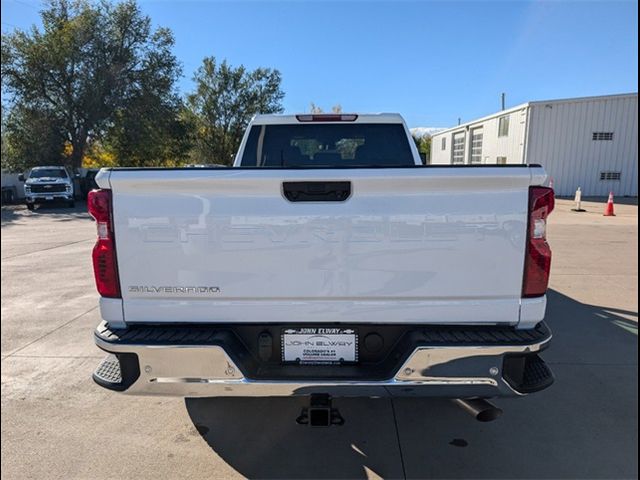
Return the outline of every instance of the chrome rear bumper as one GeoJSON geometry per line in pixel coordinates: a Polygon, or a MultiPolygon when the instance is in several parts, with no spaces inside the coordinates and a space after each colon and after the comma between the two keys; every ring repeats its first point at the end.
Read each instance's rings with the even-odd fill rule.
{"type": "Polygon", "coordinates": [[[321,392],[337,396],[437,396],[454,398],[516,396],[544,388],[554,381],[551,372],[541,388],[524,388],[513,379],[514,364],[522,364],[522,378],[527,378],[527,362],[539,368],[546,367],[536,354],[546,347],[551,339],[551,334],[545,325],[542,335],[530,335],[531,341],[509,343],[509,339],[484,345],[464,343],[441,345],[422,345],[415,348],[392,376],[384,380],[340,379],[281,378],[276,380],[251,378],[244,373],[223,346],[203,344],[199,342],[173,344],[162,341],[162,333],[152,342],[120,342],[117,334],[113,334],[103,323],[96,331],[95,340],[98,347],[113,355],[94,373],[94,379],[101,386],[131,394],[195,397],[240,396],[281,396],[304,395],[321,392]],[[118,378],[116,370],[121,364],[122,370],[118,378]]]}

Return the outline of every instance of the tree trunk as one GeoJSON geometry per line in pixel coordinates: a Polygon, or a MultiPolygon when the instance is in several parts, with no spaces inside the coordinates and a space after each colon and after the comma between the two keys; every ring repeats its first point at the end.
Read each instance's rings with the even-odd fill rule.
{"type": "Polygon", "coordinates": [[[85,153],[87,141],[86,135],[82,135],[77,137],[76,141],[72,145],[71,165],[74,172],[77,172],[82,166],[82,161],[85,153]]]}

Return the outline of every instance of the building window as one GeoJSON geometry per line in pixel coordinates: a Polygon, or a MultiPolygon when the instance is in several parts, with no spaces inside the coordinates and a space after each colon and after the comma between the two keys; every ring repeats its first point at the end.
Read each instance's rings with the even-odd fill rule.
{"type": "Polygon", "coordinates": [[[499,118],[498,135],[498,137],[508,136],[509,132],[509,116],[504,116],[499,118]]]}
{"type": "Polygon", "coordinates": [[[593,132],[592,136],[592,140],[595,141],[612,141],[613,139],[614,132],[593,132]]]}
{"type": "Polygon", "coordinates": [[[476,129],[472,130],[471,137],[471,153],[470,164],[478,164],[482,163],[482,151],[483,135],[483,131],[481,127],[476,129]]]}
{"type": "Polygon", "coordinates": [[[443,137],[441,141],[441,150],[446,150],[446,137],[443,137]]]}
{"type": "Polygon", "coordinates": [[[495,162],[499,165],[503,165],[507,164],[507,157],[505,156],[498,156],[497,158],[497,162],[495,162]]]}
{"type": "Polygon", "coordinates": [[[620,181],[621,177],[621,172],[613,172],[610,171],[606,172],[600,172],[600,180],[603,181],[620,181]]]}
{"type": "Polygon", "coordinates": [[[464,164],[465,138],[465,132],[460,132],[453,135],[452,148],[452,164],[464,164]]]}

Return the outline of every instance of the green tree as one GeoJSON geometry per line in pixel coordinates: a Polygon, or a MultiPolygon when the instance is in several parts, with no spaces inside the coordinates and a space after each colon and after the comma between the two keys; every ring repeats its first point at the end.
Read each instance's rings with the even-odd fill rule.
{"type": "Polygon", "coordinates": [[[3,165],[4,168],[4,160],[8,155],[8,136],[6,127],[7,123],[7,110],[3,102],[0,105],[0,115],[1,125],[0,132],[1,142],[0,159],[2,159],[3,165]]]}
{"type": "Polygon", "coordinates": [[[234,67],[228,64],[225,60],[218,64],[214,57],[206,57],[194,76],[196,87],[194,92],[188,96],[187,102],[191,124],[194,126],[194,140],[193,161],[197,163],[215,163],[230,164],[238,148],[245,130],[252,116],[259,113],[279,113],[283,111],[282,102],[284,94],[280,87],[281,75],[278,70],[266,68],[258,68],[252,71],[247,70],[244,66],[234,67]]]}
{"type": "Polygon", "coordinates": [[[119,165],[138,167],[159,166],[175,166],[187,161],[192,142],[191,124],[184,114],[182,104],[179,98],[159,96],[141,95],[131,99],[126,108],[119,109],[115,112],[112,123],[100,143],[105,151],[113,156],[119,165]]]}
{"type": "Polygon", "coordinates": [[[422,137],[419,148],[419,151],[424,154],[427,160],[431,158],[431,147],[432,139],[430,135],[426,135],[422,137]]]}
{"type": "Polygon", "coordinates": [[[431,154],[431,136],[428,134],[421,136],[417,136],[413,135],[412,137],[415,143],[419,153],[422,159],[423,163],[425,163],[429,161],[431,154]]]}
{"type": "Polygon", "coordinates": [[[3,122],[2,129],[2,168],[14,172],[22,172],[35,165],[50,164],[62,165],[66,162],[63,154],[65,145],[65,138],[63,133],[60,129],[58,120],[49,111],[20,105],[10,110],[3,122]]]}
{"type": "MultiPolygon", "coordinates": [[[[11,101],[11,108],[16,110],[15,116],[25,128],[12,129],[13,140],[17,143],[21,135],[49,124],[52,136],[61,135],[65,144],[71,145],[69,156],[62,159],[76,170],[92,141],[101,137],[126,119],[135,111],[138,121],[150,125],[156,120],[167,115],[177,114],[175,94],[174,85],[180,74],[179,64],[171,51],[174,41],[171,31],[163,28],[152,29],[150,18],[142,14],[135,0],[126,0],[121,3],[91,3],[81,0],[51,0],[41,12],[42,27],[2,35],[2,73],[3,87],[11,101]]],[[[156,135],[149,135],[150,129],[142,129],[136,140],[142,144],[158,140],[156,135]]],[[[56,155],[45,147],[39,156],[53,155],[43,162],[59,161],[62,151],[56,155]]],[[[24,157],[20,162],[33,164],[42,161],[32,157],[24,157]]],[[[13,151],[10,156],[20,154],[13,151]]]]}

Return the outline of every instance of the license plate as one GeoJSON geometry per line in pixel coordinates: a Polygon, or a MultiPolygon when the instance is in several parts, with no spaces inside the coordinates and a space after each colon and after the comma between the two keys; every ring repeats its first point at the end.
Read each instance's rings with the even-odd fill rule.
{"type": "Polygon", "coordinates": [[[282,333],[282,362],[293,362],[305,364],[337,364],[345,362],[357,362],[357,332],[352,329],[328,328],[314,328],[306,327],[294,329],[284,329],[282,333]]]}
{"type": "Polygon", "coordinates": [[[52,196],[45,196],[45,200],[46,200],[50,201],[54,199],[54,197],[52,196]]]}

